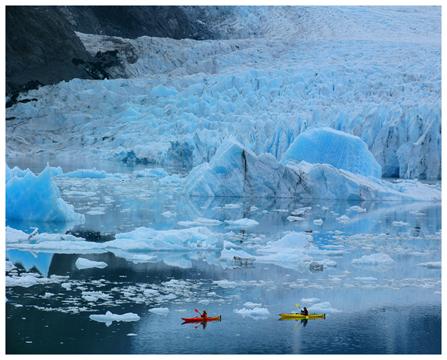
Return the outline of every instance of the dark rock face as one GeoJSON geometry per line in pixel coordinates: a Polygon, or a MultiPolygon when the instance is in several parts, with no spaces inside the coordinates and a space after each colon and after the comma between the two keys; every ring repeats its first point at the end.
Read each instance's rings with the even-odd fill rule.
{"type": "Polygon", "coordinates": [[[6,11],[6,75],[7,93],[12,94],[17,91],[30,89],[29,83],[51,84],[62,80],[68,80],[74,78],[86,78],[90,77],[83,68],[73,64],[72,59],[78,58],[88,62],[91,58],[65,18],[56,7],[14,6],[7,6],[6,11]]]}
{"type": "MultiPolygon", "coordinates": [[[[9,97],[8,106],[15,102],[19,93],[36,87],[40,84],[46,85],[76,78],[104,79],[115,76],[109,72],[110,68],[119,69],[120,55],[112,52],[99,53],[94,57],[87,52],[75,31],[131,38],[145,35],[159,37],[205,39],[216,38],[196,16],[204,12],[198,8],[185,8],[173,6],[6,6],[6,90],[9,97]]],[[[124,53],[129,63],[133,59],[132,48],[124,53]]]]}
{"type": "Polygon", "coordinates": [[[177,39],[187,38],[198,39],[208,39],[213,37],[212,33],[208,30],[205,25],[199,22],[192,16],[188,16],[182,7],[170,6],[67,6],[61,8],[61,12],[63,12],[75,30],[80,32],[113,36],[117,36],[127,38],[135,38],[141,36],[166,37],[177,39]]]}

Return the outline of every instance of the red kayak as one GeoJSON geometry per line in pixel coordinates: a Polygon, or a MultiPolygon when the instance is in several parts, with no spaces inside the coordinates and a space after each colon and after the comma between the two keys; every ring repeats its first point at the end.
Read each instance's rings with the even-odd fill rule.
{"type": "Polygon", "coordinates": [[[214,321],[221,321],[221,315],[214,317],[207,317],[205,318],[201,317],[187,318],[182,318],[182,320],[186,323],[198,323],[214,321]]]}

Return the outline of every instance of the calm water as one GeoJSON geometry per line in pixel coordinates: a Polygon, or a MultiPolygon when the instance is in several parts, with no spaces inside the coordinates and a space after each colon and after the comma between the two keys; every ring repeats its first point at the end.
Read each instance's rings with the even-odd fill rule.
{"type": "Polygon", "coordinates": [[[289,231],[307,232],[320,253],[312,258],[326,261],[323,271],[310,271],[309,261],[288,261],[288,249],[282,249],[280,256],[270,261],[255,261],[253,266],[244,266],[222,257],[221,249],[187,252],[143,252],[121,251],[77,254],[60,251],[35,252],[15,249],[11,243],[7,247],[7,258],[17,266],[12,275],[25,272],[36,273],[51,281],[29,287],[7,286],[6,321],[6,353],[316,353],[320,354],[361,353],[441,353],[441,312],[440,251],[441,208],[439,203],[333,203],[323,202],[303,203],[287,200],[245,199],[186,199],[181,194],[181,186],[174,181],[161,181],[124,175],[105,179],[57,179],[63,198],[75,206],[77,211],[87,214],[85,224],[73,226],[23,223],[7,223],[13,227],[28,231],[35,225],[42,232],[77,232],[90,241],[106,241],[117,233],[129,231],[141,226],[163,230],[182,227],[177,222],[203,217],[225,221],[246,217],[258,221],[259,225],[246,230],[231,228],[224,223],[209,228],[216,237],[222,237],[226,247],[234,246],[253,254],[261,252],[269,242],[276,241],[289,231]],[[326,319],[305,321],[278,321],[278,313],[296,311],[295,303],[325,305],[326,319]],[[195,316],[194,308],[222,315],[222,321],[208,324],[205,328],[191,324],[182,325],[181,317],[195,316]],[[107,311],[118,314],[133,312],[142,318],[135,322],[113,322],[110,326],[89,319],[90,314],[103,314],[107,311]],[[355,260],[376,253],[386,254],[394,260],[387,264],[358,264],[355,260]],[[79,257],[106,262],[107,268],[78,270],[74,264],[79,257]],[[302,221],[291,222],[287,218],[295,208],[311,207],[302,221]],[[162,315],[150,312],[150,308],[168,308],[168,312],[162,315]],[[253,308],[267,309],[263,314],[247,311],[253,308]],[[339,222],[340,215],[348,215],[349,223],[339,222]],[[360,213],[351,209],[354,204],[366,210],[360,213]],[[314,219],[323,219],[323,225],[314,224],[314,219]],[[96,299],[88,298],[91,293],[101,296],[96,299]],[[152,255],[150,260],[140,255],[152,255]]]}

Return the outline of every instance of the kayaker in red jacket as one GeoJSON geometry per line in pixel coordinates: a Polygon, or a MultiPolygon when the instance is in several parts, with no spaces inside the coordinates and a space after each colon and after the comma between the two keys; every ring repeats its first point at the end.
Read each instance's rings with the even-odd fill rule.
{"type": "Polygon", "coordinates": [[[206,313],[205,309],[201,315],[202,318],[205,319],[207,318],[207,311],[206,313]]]}

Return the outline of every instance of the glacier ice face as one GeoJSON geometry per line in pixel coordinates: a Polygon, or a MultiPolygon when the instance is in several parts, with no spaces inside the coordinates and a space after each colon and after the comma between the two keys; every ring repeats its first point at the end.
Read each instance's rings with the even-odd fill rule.
{"type": "Polygon", "coordinates": [[[235,141],[227,141],[221,145],[210,162],[202,164],[194,168],[187,177],[185,183],[185,192],[191,196],[242,197],[257,197],[278,198],[283,197],[307,199],[323,199],[357,201],[370,200],[408,200],[431,201],[440,199],[441,193],[437,187],[411,180],[393,183],[393,182],[357,174],[326,164],[311,164],[304,161],[298,162],[289,160],[286,165],[279,163],[271,154],[262,154],[258,156],[246,149],[239,143],[235,141]]]}
{"type": "Polygon", "coordinates": [[[233,137],[256,154],[269,153],[279,160],[298,135],[309,128],[327,126],[358,136],[364,141],[382,168],[384,177],[440,179],[440,127],[441,123],[440,102],[440,11],[431,8],[405,9],[383,8],[375,10],[345,7],[305,8],[262,7],[241,9],[233,13],[234,21],[216,24],[231,38],[224,40],[196,41],[144,37],[133,39],[119,39],[98,35],[78,34],[89,52],[114,50],[114,44],[130,44],[138,55],[138,61],[126,64],[127,79],[96,81],[76,79],[31,91],[25,96],[36,98],[33,102],[19,103],[7,110],[7,117],[16,117],[6,123],[8,158],[40,154],[78,158],[117,159],[131,163],[179,164],[189,168],[210,160],[219,146],[226,138],[233,137]],[[390,21],[382,25],[384,16],[390,21]]]}
{"type": "Polygon", "coordinates": [[[299,161],[303,160],[309,163],[316,163],[329,164],[339,169],[343,169],[357,174],[379,178],[381,177],[381,167],[377,162],[365,143],[358,137],[339,131],[329,128],[315,128],[306,131],[299,135],[290,146],[282,158],[282,163],[287,163],[287,161],[299,161]]]}
{"type": "Polygon", "coordinates": [[[40,174],[36,175],[29,170],[23,171],[17,168],[7,171],[6,196],[6,219],[16,221],[35,221],[61,223],[69,223],[67,222],[79,223],[84,221],[84,215],[76,213],[73,206],[67,203],[61,198],[59,190],[52,180],[53,176],[62,174],[61,168],[52,168],[47,166],[40,174]]]}

